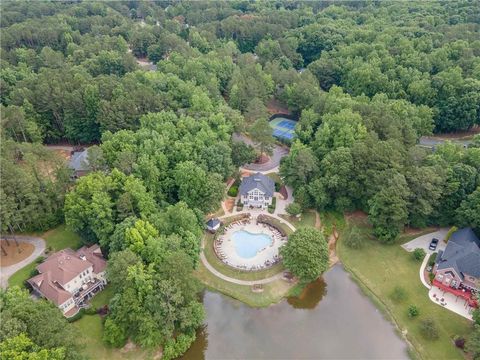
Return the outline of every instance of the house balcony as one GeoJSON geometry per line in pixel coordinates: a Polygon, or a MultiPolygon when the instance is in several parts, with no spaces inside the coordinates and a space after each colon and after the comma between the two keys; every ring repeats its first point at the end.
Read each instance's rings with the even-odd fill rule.
{"type": "Polygon", "coordinates": [[[98,279],[93,279],[82,285],[79,291],[73,295],[74,301],[77,306],[81,307],[85,304],[87,300],[93,297],[93,296],[104,288],[105,284],[104,282],[98,279]]]}

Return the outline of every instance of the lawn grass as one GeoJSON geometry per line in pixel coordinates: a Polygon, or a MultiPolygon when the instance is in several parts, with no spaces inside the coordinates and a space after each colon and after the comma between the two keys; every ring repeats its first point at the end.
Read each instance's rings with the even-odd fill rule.
{"type": "Polygon", "coordinates": [[[451,343],[454,335],[466,336],[471,328],[470,322],[462,317],[435,304],[428,297],[428,290],[421,283],[418,272],[420,264],[412,259],[411,254],[403,250],[399,245],[419,235],[418,234],[401,237],[395,244],[387,245],[381,243],[371,237],[371,230],[363,221],[349,220],[348,226],[356,224],[365,238],[365,244],[363,248],[358,250],[352,249],[344,245],[341,238],[337,244],[337,252],[346,269],[351,272],[358,283],[388,317],[392,318],[402,332],[406,333],[406,337],[413,346],[419,357],[426,359],[463,359],[462,353],[451,343]],[[420,321],[427,318],[432,318],[437,323],[440,337],[435,341],[426,340],[420,333],[420,321]],[[402,287],[407,294],[407,299],[396,303],[391,297],[391,293],[396,286],[402,287]],[[417,319],[408,318],[407,309],[410,304],[417,306],[421,312],[417,319]]]}
{"type": "Polygon", "coordinates": [[[108,305],[108,304],[113,296],[114,295],[112,286],[108,285],[103,289],[103,290],[95,295],[90,301],[91,305],[95,308],[97,309],[103,307],[104,305],[108,305]]]}
{"type": "MultiPolygon", "coordinates": [[[[50,230],[42,234],[34,234],[42,238],[46,241],[46,250],[58,251],[68,247],[74,249],[78,249],[82,244],[81,238],[75,233],[66,227],[66,225],[61,225],[56,228],[50,230]]],[[[13,286],[17,285],[23,288],[25,287],[24,282],[31,277],[32,272],[38,264],[39,257],[35,261],[27,265],[13,274],[8,281],[9,286],[13,286]]]]}
{"type": "Polygon", "coordinates": [[[279,216],[295,226],[295,228],[307,227],[315,227],[315,211],[313,210],[306,210],[306,211],[302,213],[300,218],[283,214],[279,215],[279,216]]]}
{"type": "Polygon", "coordinates": [[[15,286],[19,286],[21,288],[25,288],[25,281],[31,277],[31,275],[35,268],[38,264],[38,262],[34,261],[16,272],[8,279],[8,283],[9,287],[15,286]]]}
{"type": "Polygon", "coordinates": [[[200,263],[198,269],[193,273],[209,290],[218,292],[241,301],[252,307],[266,307],[272,304],[278,303],[283,298],[290,295],[290,292],[295,288],[295,284],[287,282],[281,279],[272,282],[267,284],[263,285],[264,290],[260,293],[256,293],[252,291],[250,286],[240,285],[234,284],[223,280],[217,277],[200,263]]]}
{"type": "Polygon", "coordinates": [[[64,224],[46,232],[42,235],[40,237],[44,238],[47,244],[47,248],[51,248],[53,252],[54,251],[58,251],[67,248],[71,248],[75,250],[82,246],[82,241],[79,235],[78,235],[71,230],[67,228],[68,227],[64,224]]]}
{"type": "Polygon", "coordinates": [[[81,341],[84,345],[83,349],[83,353],[92,359],[100,360],[119,359],[124,359],[137,360],[151,358],[151,355],[146,351],[136,349],[126,352],[105,346],[103,342],[102,342],[103,328],[102,318],[98,315],[84,315],[82,318],[70,325],[76,327],[81,335],[81,341]]]}

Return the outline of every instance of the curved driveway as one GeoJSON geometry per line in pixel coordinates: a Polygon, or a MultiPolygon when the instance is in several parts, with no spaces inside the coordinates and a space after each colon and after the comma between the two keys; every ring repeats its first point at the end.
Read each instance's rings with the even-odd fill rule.
{"type": "MultiPolygon", "coordinates": [[[[16,237],[19,242],[28,242],[34,246],[34,251],[30,256],[23,260],[13,265],[0,268],[0,287],[5,288],[8,286],[8,279],[16,272],[34,261],[45,252],[45,242],[42,238],[29,236],[23,236],[17,235],[16,237]]],[[[11,240],[8,241],[14,241],[13,239],[11,240]]]]}
{"type": "MultiPolygon", "coordinates": [[[[266,173],[278,171],[281,159],[287,155],[288,155],[289,151],[288,147],[275,144],[273,150],[272,156],[270,157],[269,161],[263,164],[258,164],[252,163],[243,165],[241,168],[242,169],[250,171],[256,171],[266,173]]],[[[254,145],[251,139],[246,136],[242,134],[235,133],[231,136],[233,140],[239,142],[244,142],[245,144],[253,146],[254,145]]]]}

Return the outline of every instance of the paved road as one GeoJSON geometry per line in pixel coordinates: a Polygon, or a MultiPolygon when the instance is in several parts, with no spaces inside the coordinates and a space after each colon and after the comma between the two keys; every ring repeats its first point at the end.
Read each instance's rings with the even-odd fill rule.
{"type": "Polygon", "coordinates": [[[16,264],[0,268],[0,287],[5,288],[8,286],[8,281],[9,277],[19,270],[32,262],[44,253],[45,249],[45,242],[42,238],[36,237],[26,236],[22,236],[16,235],[18,242],[27,242],[33,245],[35,248],[33,252],[30,256],[16,264]]]}
{"type": "MultiPolygon", "coordinates": [[[[434,147],[441,144],[446,143],[447,139],[435,138],[432,137],[422,136],[419,141],[419,145],[429,147],[434,147]]],[[[466,147],[473,141],[470,140],[452,139],[448,139],[454,143],[457,143],[466,147]]]]}
{"type": "MultiPolygon", "coordinates": [[[[272,172],[272,170],[276,170],[280,164],[280,160],[289,153],[289,148],[285,146],[275,145],[273,151],[272,155],[269,160],[269,161],[263,164],[256,164],[252,163],[243,165],[242,169],[253,171],[266,172],[264,173],[272,172]]],[[[252,140],[246,136],[242,134],[234,133],[231,138],[235,141],[240,142],[240,141],[253,146],[252,140]]]]}

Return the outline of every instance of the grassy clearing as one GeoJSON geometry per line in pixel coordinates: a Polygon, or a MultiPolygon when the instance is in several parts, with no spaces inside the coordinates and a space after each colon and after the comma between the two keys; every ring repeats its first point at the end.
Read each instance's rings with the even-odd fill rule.
{"type": "Polygon", "coordinates": [[[82,246],[82,241],[79,235],[78,235],[66,227],[66,225],[61,225],[53,229],[46,232],[42,235],[40,237],[44,238],[47,244],[47,248],[51,248],[53,252],[54,251],[58,251],[69,247],[75,250],[82,246]]]}
{"type": "Polygon", "coordinates": [[[136,349],[127,352],[117,349],[110,348],[105,346],[102,341],[103,324],[102,319],[99,315],[86,315],[71,325],[77,328],[82,336],[82,342],[84,346],[84,352],[89,358],[98,360],[119,359],[124,359],[137,360],[151,358],[151,356],[148,352],[136,349]]]}
{"type": "Polygon", "coordinates": [[[464,336],[468,334],[471,325],[469,321],[431,302],[427,294],[428,290],[423,286],[418,275],[419,263],[414,261],[409,253],[403,250],[399,245],[419,235],[410,235],[402,237],[394,244],[390,245],[381,244],[371,236],[371,230],[364,220],[355,219],[348,222],[348,226],[356,224],[365,238],[365,246],[359,250],[350,249],[340,240],[337,244],[337,252],[346,269],[351,272],[359,284],[381,309],[391,317],[414,347],[420,357],[426,359],[463,359],[462,353],[452,345],[452,337],[456,335],[464,336]],[[431,317],[437,323],[440,337],[435,341],[426,340],[420,333],[420,320],[431,317]],[[407,297],[401,301],[394,301],[391,297],[393,290],[397,286],[403,288],[407,297]],[[409,305],[416,305],[420,311],[420,317],[413,319],[408,317],[407,310],[409,305]]]}
{"type": "Polygon", "coordinates": [[[323,212],[320,214],[322,227],[323,227],[324,234],[328,236],[332,234],[334,228],[336,228],[338,232],[339,231],[345,227],[345,220],[343,214],[336,212],[328,211],[330,212],[323,212]]]}
{"type": "Polygon", "coordinates": [[[34,261],[13,274],[8,280],[8,284],[10,287],[13,286],[18,286],[21,288],[25,288],[25,280],[29,279],[35,268],[38,264],[38,263],[34,261]]]}
{"type": "Polygon", "coordinates": [[[264,284],[264,291],[260,293],[253,293],[250,286],[234,284],[220,279],[213,274],[201,264],[200,265],[194,274],[209,290],[216,291],[241,301],[252,307],[265,307],[278,302],[283,298],[290,295],[290,291],[296,286],[280,279],[268,284],[264,284]]]}
{"type": "Polygon", "coordinates": [[[208,262],[218,271],[227,276],[243,280],[257,280],[267,278],[276,274],[284,270],[283,264],[280,263],[273,266],[271,268],[257,271],[244,271],[236,269],[225,264],[217,257],[214,251],[213,242],[213,235],[208,233],[207,233],[205,237],[205,247],[203,251],[208,262]]]}
{"type": "Polygon", "coordinates": [[[315,211],[313,210],[308,210],[304,212],[303,212],[300,218],[298,218],[294,216],[284,215],[286,214],[278,215],[290,223],[295,226],[295,228],[307,227],[307,226],[311,227],[315,227],[315,211]]]}

